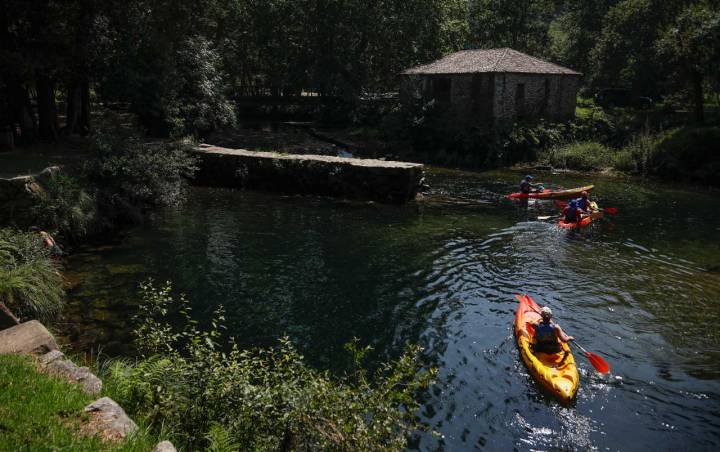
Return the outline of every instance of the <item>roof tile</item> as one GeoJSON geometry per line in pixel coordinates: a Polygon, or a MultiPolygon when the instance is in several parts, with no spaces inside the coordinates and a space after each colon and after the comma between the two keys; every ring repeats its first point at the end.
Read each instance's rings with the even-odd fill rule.
{"type": "Polygon", "coordinates": [[[403,72],[403,74],[451,74],[474,73],[527,73],[550,74],[582,75],[578,72],[531,56],[509,48],[466,50],[453,53],[431,63],[414,67],[403,72]]]}

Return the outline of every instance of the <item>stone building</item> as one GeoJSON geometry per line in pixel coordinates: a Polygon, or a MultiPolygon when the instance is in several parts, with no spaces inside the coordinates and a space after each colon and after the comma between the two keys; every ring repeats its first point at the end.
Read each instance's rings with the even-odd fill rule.
{"type": "Polygon", "coordinates": [[[499,122],[545,118],[558,121],[574,118],[581,73],[525,54],[508,48],[497,49],[467,50],[454,53],[434,62],[409,69],[402,73],[401,98],[404,104],[414,100],[435,101],[438,106],[443,106],[455,114],[458,120],[472,124],[490,124],[499,122]]]}

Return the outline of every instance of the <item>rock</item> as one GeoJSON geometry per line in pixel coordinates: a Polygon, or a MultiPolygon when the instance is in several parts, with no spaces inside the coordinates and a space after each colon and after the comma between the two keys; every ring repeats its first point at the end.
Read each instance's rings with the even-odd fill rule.
{"type": "Polygon", "coordinates": [[[177,452],[177,451],[173,444],[169,441],[166,440],[159,443],[153,448],[151,452],[177,452]]]}
{"type": "Polygon", "coordinates": [[[52,351],[47,353],[43,355],[39,358],[39,360],[41,364],[46,366],[51,363],[59,359],[64,359],[65,355],[60,351],[58,350],[54,350],[52,351]]]}
{"type": "Polygon", "coordinates": [[[68,359],[55,358],[46,364],[46,368],[49,373],[58,375],[66,379],[71,382],[80,384],[85,392],[92,395],[99,394],[102,389],[102,381],[96,376],[86,367],[80,367],[68,359]]]}
{"type": "Polygon", "coordinates": [[[118,441],[137,431],[138,427],[127,415],[121,407],[114,401],[108,397],[103,397],[89,404],[84,410],[90,414],[91,418],[90,422],[82,427],[83,433],[98,434],[104,441],[118,441]]]}
{"type": "Polygon", "coordinates": [[[26,353],[45,354],[51,351],[58,350],[58,345],[54,338],[42,324],[35,320],[25,322],[7,329],[0,331],[0,353],[26,353]]]}
{"type": "Polygon", "coordinates": [[[422,164],[372,159],[359,159],[320,155],[283,154],[274,152],[260,152],[201,145],[196,151],[199,161],[199,169],[193,181],[199,185],[235,188],[255,188],[297,194],[307,194],[398,203],[412,200],[417,192],[419,183],[424,175],[424,168],[422,164]]]}

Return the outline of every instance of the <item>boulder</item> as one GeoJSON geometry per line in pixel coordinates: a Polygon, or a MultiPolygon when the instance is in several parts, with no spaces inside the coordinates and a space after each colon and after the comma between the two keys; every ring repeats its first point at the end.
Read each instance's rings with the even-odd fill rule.
{"type": "Polygon", "coordinates": [[[109,397],[103,397],[86,406],[84,410],[90,414],[91,419],[82,429],[84,433],[93,434],[98,434],[105,441],[119,441],[124,439],[129,435],[137,431],[138,427],[127,415],[121,407],[109,397]]]}
{"type": "Polygon", "coordinates": [[[54,338],[44,326],[36,320],[25,322],[7,329],[0,331],[0,353],[26,353],[45,354],[51,351],[58,350],[58,345],[54,338]]]}
{"type": "Polygon", "coordinates": [[[151,452],[177,452],[177,451],[173,444],[169,441],[166,440],[159,443],[153,448],[151,452]]]}
{"type": "Polygon", "coordinates": [[[79,367],[73,362],[65,358],[61,352],[57,351],[53,351],[40,357],[40,361],[49,373],[60,376],[73,383],[80,384],[85,392],[91,395],[95,395],[100,393],[102,389],[102,381],[96,376],[86,367],[79,367]]]}

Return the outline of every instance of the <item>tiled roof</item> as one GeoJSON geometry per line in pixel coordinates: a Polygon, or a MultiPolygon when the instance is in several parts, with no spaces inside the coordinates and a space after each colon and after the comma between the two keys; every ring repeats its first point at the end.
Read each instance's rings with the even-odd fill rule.
{"type": "Polygon", "coordinates": [[[551,74],[582,75],[579,72],[539,59],[509,48],[502,48],[498,49],[466,50],[450,54],[434,62],[409,69],[402,74],[451,74],[474,73],[526,73],[551,74]]]}

